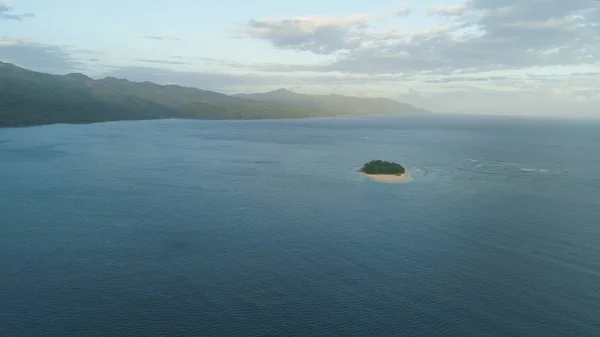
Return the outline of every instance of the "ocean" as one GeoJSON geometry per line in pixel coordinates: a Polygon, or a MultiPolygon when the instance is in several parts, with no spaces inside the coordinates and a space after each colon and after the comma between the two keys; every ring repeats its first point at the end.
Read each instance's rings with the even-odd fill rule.
{"type": "Polygon", "coordinates": [[[374,116],[295,120],[233,121],[160,120],[0,129],[0,336],[410,336],[600,336],[600,122],[588,120],[436,115],[397,117],[374,116]],[[358,174],[357,169],[371,159],[392,160],[410,168],[411,180],[405,183],[377,183],[358,174]]]}

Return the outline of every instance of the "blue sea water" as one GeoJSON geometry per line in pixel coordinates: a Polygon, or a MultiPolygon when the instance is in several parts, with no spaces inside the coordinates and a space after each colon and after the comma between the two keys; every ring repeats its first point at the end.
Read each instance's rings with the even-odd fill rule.
{"type": "Polygon", "coordinates": [[[424,117],[368,117],[267,121],[199,121],[165,120],[0,129],[0,336],[488,336],[600,336],[600,126],[599,122],[497,117],[428,116],[424,117]],[[376,183],[355,172],[365,162],[376,158],[400,162],[412,170],[411,182],[400,184],[376,183]]]}

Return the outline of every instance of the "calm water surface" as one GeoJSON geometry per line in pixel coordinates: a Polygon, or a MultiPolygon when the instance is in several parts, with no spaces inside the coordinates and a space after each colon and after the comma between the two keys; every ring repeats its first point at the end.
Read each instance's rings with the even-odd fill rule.
{"type": "Polygon", "coordinates": [[[489,117],[363,117],[355,118],[273,121],[190,121],[168,120],[0,129],[0,336],[545,336],[600,336],[600,126],[598,122],[489,117]],[[364,162],[377,158],[397,161],[409,167],[413,180],[404,184],[385,184],[368,181],[355,172],[364,162]]]}

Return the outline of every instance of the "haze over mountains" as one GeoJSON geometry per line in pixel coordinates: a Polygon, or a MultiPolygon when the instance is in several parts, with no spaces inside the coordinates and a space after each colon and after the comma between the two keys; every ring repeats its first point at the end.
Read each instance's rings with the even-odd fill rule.
{"type": "Polygon", "coordinates": [[[135,82],[112,77],[96,80],[82,74],[54,75],[32,71],[7,63],[0,62],[0,126],[22,126],[61,123],[84,123],[125,120],[138,120],[168,118],[213,119],[247,119],[329,117],[343,115],[424,113],[428,111],[386,98],[364,98],[335,95],[302,95],[283,89],[260,94],[227,95],[215,92],[175,85],[161,85],[149,82],[135,82]]]}
{"type": "Polygon", "coordinates": [[[341,113],[350,115],[371,114],[387,114],[410,113],[425,113],[429,111],[416,108],[414,106],[404,103],[400,103],[394,100],[386,98],[372,98],[356,97],[333,94],[329,95],[310,95],[300,94],[284,89],[280,89],[266,93],[246,94],[234,95],[237,97],[267,102],[284,104],[292,106],[310,108],[321,110],[335,115],[341,113]]]}

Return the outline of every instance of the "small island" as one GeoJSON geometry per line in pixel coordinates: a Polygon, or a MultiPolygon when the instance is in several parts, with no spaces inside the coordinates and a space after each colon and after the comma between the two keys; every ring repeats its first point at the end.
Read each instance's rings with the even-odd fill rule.
{"type": "Polygon", "coordinates": [[[363,175],[369,178],[377,181],[386,182],[403,182],[407,180],[409,174],[408,170],[401,165],[397,163],[379,160],[374,160],[364,164],[360,171],[363,175]]]}

